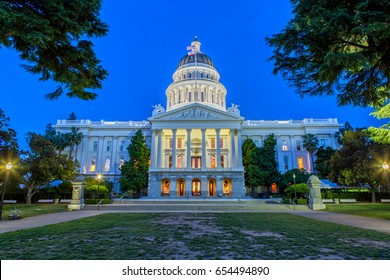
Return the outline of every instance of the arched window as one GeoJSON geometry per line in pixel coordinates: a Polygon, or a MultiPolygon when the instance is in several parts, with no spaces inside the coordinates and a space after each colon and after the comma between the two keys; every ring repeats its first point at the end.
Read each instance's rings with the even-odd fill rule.
{"type": "Polygon", "coordinates": [[[110,160],[108,157],[105,162],[105,165],[104,170],[107,172],[111,171],[110,170],[110,160]]]}
{"type": "Polygon", "coordinates": [[[124,163],[125,162],[123,158],[121,158],[119,162],[119,169],[121,169],[124,163]]]}
{"type": "Polygon", "coordinates": [[[188,101],[191,102],[192,100],[192,94],[190,90],[188,93],[188,101]]]}
{"type": "Polygon", "coordinates": [[[204,102],[204,91],[201,91],[201,102],[204,102]]]}
{"type": "Polygon", "coordinates": [[[181,103],[181,94],[179,90],[178,95],[178,103],[181,103]]]}
{"type": "Polygon", "coordinates": [[[92,159],[90,167],[90,172],[95,172],[96,168],[96,160],[94,159],[92,159]]]}
{"type": "Polygon", "coordinates": [[[189,80],[190,78],[191,80],[192,75],[190,72],[188,75],[189,80]]]}
{"type": "Polygon", "coordinates": [[[198,92],[196,91],[195,90],[194,100],[195,102],[199,100],[198,96],[198,92]]]}
{"type": "Polygon", "coordinates": [[[201,79],[202,78],[204,77],[204,73],[202,72],[200,75],[201,79]]]}

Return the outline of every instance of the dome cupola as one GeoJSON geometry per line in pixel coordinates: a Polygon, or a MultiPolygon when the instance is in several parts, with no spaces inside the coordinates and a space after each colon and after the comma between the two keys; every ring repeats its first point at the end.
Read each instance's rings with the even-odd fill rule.
{"type": "Polygon", "coordinates": [[[187,49],[189,51],[179,62],[176,70],[173,76],[173,83],[170,84],[166,91],[167,101],[167,111],[185,106],[191,103],[201,103],[221,110],[226,111],[226,89],[219,81],[220,77],[219,74],[215,68],[213,62],[209,56],[200,51],[201,44],[196,37],[187,49]]]}

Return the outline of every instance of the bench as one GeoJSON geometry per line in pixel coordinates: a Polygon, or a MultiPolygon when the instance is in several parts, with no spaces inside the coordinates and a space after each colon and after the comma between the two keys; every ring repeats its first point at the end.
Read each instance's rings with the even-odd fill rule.
{"type": "Polygon", "coordinates": [[[72,199],[62,199],[61,198],[60,203],[71,203],[72,199]]]}
{"type": "Polygon", "coordinates": [[[8,219],[11,220],[20,219],[22,215],[22,209],[20,208],[15,208],[10,210],[10,214],[8,215],[8,219]]]}
{"type": "Polygon", "coordinates": [[[322,202],[325,203],[334,203],[334,200],[332,199],[322,199],[322,202]]]}
{"type": "Polygon", "coordinates": [[[381,199],[381,202],[384,203],[390,203],[390,199],[381,199]]]}
{"type": "Polygon", "coordinates": [[[17,202],[17,200],[4,200],[3,203],[6,204],[16,204],[17,202]]]}
{"type": "Polygon", "coordinates": [[[340,199],[340,203],[356,203],[357,202],[356,199],[340,199]]]}
{"type": "Polygon", "coordinates": [[[41,203],[53,203],[54,200],[52,199],[40,199],[36,202],[41,203]]]}

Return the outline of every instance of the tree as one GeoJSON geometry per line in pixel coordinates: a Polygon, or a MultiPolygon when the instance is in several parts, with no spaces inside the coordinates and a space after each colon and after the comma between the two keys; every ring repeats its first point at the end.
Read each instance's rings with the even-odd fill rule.
{"type": "Polygon", "coordinates": [[[331,180],[341,185],[359,187],[370,187],[372,194],[372,201],[375,202],[375,191],[383,179],[379,171],[381,170],[381,163],[383,162],[383,158],[387,156],[390,150],[389,145],[383,145],[375,143],[371,140],[370,140],[368,132],[362,129],[357,129],[354,131],[347,131],[343,136],[343,147],[334,153],[330,161],[330,166],[331,170],[329,176],[331,180]]]}
{"type": "MultiPolygon", "coordinates": [[[[373,127],[369,127],[368,130],[372,139],[376,142],[382,144],[390,144],[390,123],[388,122],[389,123],[385,124],[378,128],[373,127]]],[[[389,118],[390,116],[390,103],[389,103],[384,106],[380,108],[379,108],[374,112],[372,113],[376,118],[381,119],[389,118]]]]}
{"type": "Polygon", "coordinates": [[[319,142],[318,138],[314,135],[309,133],[303,136],[303,147],[309,152],[311,163],[312,169],[312,173],[315,173],[314,162],[313,156],[314,152],[318,149],[319,142]]]}
{"type": "Polygon", "coordinates": [[[146,142],[141,130],[138,130],[131,140],[131,144],[129,145],[127,149],[129,153],[129,161],[127,161],[122,165],[120,183],[121,187],[121,191],[133,191],[139,194],[143,189],[147,189],[148,183],[148,173],[150,157],[150,149],[147,147],[146,142]]]}
{"type": "Polygon", "coordinates": [[[83,134],[80,131],[79,133],[79,128],[73,127],[72,127],[70,133],[66,133],[65,136],[65,142],[68,147],[69,145],[69,159],[71,159],[74,148],[75,144],[76,146],[76,153],[78,144],[82,141],[83,134]]]}
{"type": "Polygon", "coordinates": [[[33,196],[40,188],[45,186],[50,182],[58,179],[64,181],[74,179],[79,168],[77,164],[73,160],[69,160],[67,156],[56,152],[54,144],[49,140],[38,134],[29,132],[27,137],[27,141],[30,149],[27,153],[25,158],[22,160],[21,167],[22,181],[26,190],[26,200],[27,204],[31,204],[31,200],[33,196]]]}
{"type": "Polygon", "coordinates": [[[253,178],[253,172],[257,172],[257,170],[252,168],[252,171],[250,171],[251,167],[255,164],[256,150],[257,148],[255,144],[252,139],[246,139],[243,144],[242,147],[242,160],[245,173],[244,174],[245,181],[246,185],[251,187],[259,185],[253,180],[249,178],[253,178]]]}
{"type": "Polygon", "coordinates": [[[360,1],[342,0],[338,1],[326,0],[291,0],[293,16],[281,33],[274,35],[270,38],[266,38],[267,43],[274,48],[272,57],[270,59],[274,61],[274,74],[280,73],[298,92],[302,96],[330,95],[337,93],[338,105],[371,106],[382,106],[389,96],[390,84],[390,50],[389,46],[390,32],[390,1],[360,1]]]}
{"type": "Polygon", "coordinates": [[[329,176],[330,170],[330,160],[335,151],[332,147],[329,147],[329,146],[325,148],[321,146],[322,147],[319,147],[316,153],[316,160],[315,162],[316,170],[320,178],[326,178],[329,176]]]}
{"type": "Polygon", "coordinates": [[[305,169],[293,169],[289,170],[282,175],[282,185],[285,186],[289,186],[295,183],[296,184],[306,183],[311,175],[307,173],[305,169]],[[293,176],[295,173],[295,181],[293,176]]]}
{"type": "Polygon", "coordinates": [[[66,91],[67,97],[75,97],[87,100],[93,99],[98,95],[88,90],[94,90],[102,87],[102,81],[107,77],[107,71],[103,69],[93,50],[93,43],[86,39],[105,36],[109,28],[99,17],[99,12],[101,8],[101,0],[59,0],[55,1],[49,0],[8,0],[0,2],[0,47],[2,46],[13,49],[20,54],[20,58],[29,64],[22,67],[30,73],[41,75],[40,81],[53,80],[61,85],[55,91],[45,96],[50,99],[57,99],[66,91]]]}
{"type": "Polygon", "coordinates": [[[46,124],[46,129],[43,137],[50,141],[54,146],[58,153],[62,153],[67,146],[67,142],[66,135],[55,130],[50,123],[47,126],[46,124]]]}
{"type": "Polygon", "coordinates": [[[15,130],[9,127],[9,123],[10,119],[5,115],[4,111],[0,107],[0,194],[2,193],[3,183],[7,178],[7,187],[8,191],[12,187],[16,187],[18,184],[18,173],[13,171],[10,175],[9,172],[2,172],[6,171],[5,167],[9,162],[13,164],[13,169],[15,170],[19,164],[20,158],[20,152],[17,140],[17,135],[15,130]]]}
{"type": "Polygon", "coordinates": [[[252,139],[248,139],[244,141],[242,150],[243,156],[243,164],[245,172],[245,184],[251,188],[252,196],[255,187],[260,186],[265,186],[270,187],[274,183],[279,182],[280,178],[280,174],[277,168],[276,153],[275,146],[276,148],[276,139],[273,134],[267,137],[264,141],[263,147],[256,147],[252,139]]]}
{"type": "Polygon", "coordinates": [[[338,143],[341,145],[343,144],[342,142],[342,138],[345,132],[348,131],[354,131],[354,129],[350,124],[348,121],[346,121],[343,126],[343,127],[339,129],[339,131],[335,133],[335,137],[336,137],[338,143]]]}
{"type": "Polygon", "coordinates": [[[74,112],[72,112],[69,116],[67,120],[77,120],[77,118],[74,112]]]}

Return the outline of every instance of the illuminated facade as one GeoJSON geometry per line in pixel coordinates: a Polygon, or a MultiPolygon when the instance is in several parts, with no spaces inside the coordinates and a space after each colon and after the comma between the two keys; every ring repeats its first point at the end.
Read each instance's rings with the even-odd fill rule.
{"type": "Polygon", "coordinates": [[[336,119],[311,119],[280,121],[269,121],[265,120],[247,121],[241,116],[237,105],[226,106],[226,89],[219,81],[220,77],[211,59],[200,51],[200,42],[196,39],[192,42],[190,52],[181,59],[173,76],[173,81],[166,90],[166,109],[160,105],[155,105],[151,117],[146,121],[117,121],[59,120],[54,127],[61,132],[69,132],[72,127],[77,127],[83,135],[83,141],[76,147],[74,156],[81,163],[81,173],[91,176],[99,172],[114,182],[115,191],[119,191],[120,166],[128,159],[127,147],[136,131],[141,129],[151,150],[151,163],[149,171],[148,198],[226,197],[241,198],[245,196],[244,171],[242,164],[242,142],[249,137],[257,146],[261,146],[265,138],[272,133],[277,137],[277,158],[281,172],[294,168],[302,168],[310,171],[312,164],[308,153],[302,146],[303,136],[309,133],[314,134],[320,139],[320,145],[337,148],[335,134],[341,126],[336,119]]]}

